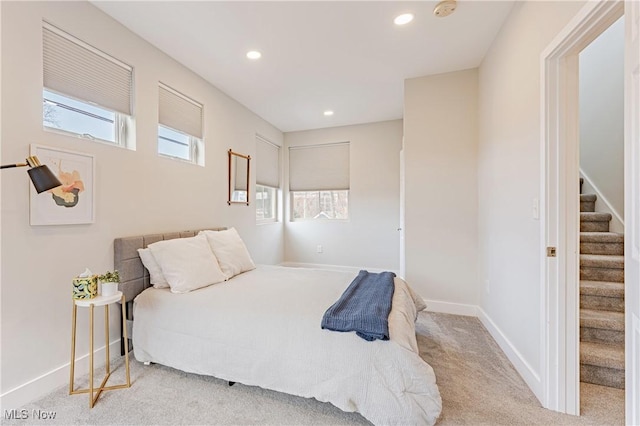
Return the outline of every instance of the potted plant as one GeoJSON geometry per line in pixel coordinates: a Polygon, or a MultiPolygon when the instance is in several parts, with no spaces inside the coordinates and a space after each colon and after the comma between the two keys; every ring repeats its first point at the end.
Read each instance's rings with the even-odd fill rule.
{"type": "Polygon", "coordinates": [[[101,284],[101,296],[110,296],[114,295],[118,291],[118,287],[120,280],[118,270],[108,271],[98,277],[101,284]]]}

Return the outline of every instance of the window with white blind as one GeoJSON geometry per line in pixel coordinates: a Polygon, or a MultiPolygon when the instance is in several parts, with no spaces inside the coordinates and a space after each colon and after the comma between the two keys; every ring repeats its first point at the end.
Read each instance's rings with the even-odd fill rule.
{"type": "Polygon", "coordinates": [[[348,142],[295,147],[289,147],[289,183],[291,214],[291,220],[345,220],[349,218],[348,205],[350,183],[349,150],[350,146],[348,142]]]}
{"type": "Polygon", "coordinates": [[[159,115],[158,138],[158,154],[165,156],[185,160],[195,164],[204,165],[203,126],[203,105],[181,93],[161,83],[159,87],[159,115]]]}
{"type": "Polygon", "coordinates": [[[278,191],[280,187],[280,147],[259,136],[256,136],[256,153],[255,157],[256,171],[256,218],[258,222],[272,222],[277,221],[278,210],[277,209],[277,204],[278,191]]]}
{"type": "Polygon", "coordinates": [[[131,127],[133,80],[133,71],[132,67],[84,42],[50,24],[43,22],[43,124],[45,128],[54,129],[90,139],[104,141],[119,145],[124,145],[131,127]]]}

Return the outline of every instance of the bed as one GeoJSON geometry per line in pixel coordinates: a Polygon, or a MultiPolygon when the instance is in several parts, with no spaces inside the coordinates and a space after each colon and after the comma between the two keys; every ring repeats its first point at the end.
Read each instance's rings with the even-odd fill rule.
{"type": "Polygon", "coordinates": [[[141,263],[137,250],[158,241],[195,236],[197,231],[177,232],[115,239],[115,268],[121,272],[121,288],[128,301],[133,301],[133,345],[135,358],[140,362],[161,364],[184,371],[328,402],[345,411],[358,412],[374,424],[434,424],[441,411],[441,400],[432,368],[419,357],[415,333],[415,319],[422,302],[402,279],[396,278],[389,321],[389,341],[365,341],[352,332],[343,333],[320,329],[323,313],[338,299],[358,272],[261,265],[222,282],[179,294],[172,293],[169,288],[155,288],[151,286],[148,272],[141,263]]]}

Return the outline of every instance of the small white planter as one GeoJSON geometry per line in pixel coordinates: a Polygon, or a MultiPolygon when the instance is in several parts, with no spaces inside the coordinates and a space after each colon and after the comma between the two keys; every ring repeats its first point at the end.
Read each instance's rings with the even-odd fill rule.
{"type": "Polygon", "coordinates": [[[101,285],[101,295],[104,296],[111,296],[116,294],[118,290],[118,287],[119,283],[117,282],[102,282],[101,285]]]}

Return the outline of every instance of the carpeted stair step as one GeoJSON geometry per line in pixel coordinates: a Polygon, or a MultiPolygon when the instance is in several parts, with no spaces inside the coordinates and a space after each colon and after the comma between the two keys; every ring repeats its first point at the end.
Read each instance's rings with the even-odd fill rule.
{"type": "MultiPolygon", "coordinates": [[[[624,296],[614,296],[612,297],[583,293],[582,288],[582,283],[587,281],[581,281],[580,302],[580,308],[585,309],[618,312],[624,312],[624,296]]],[[[611,283],[614,284],[620,284],[624,287],[624,283],[611,283]]]]}
{"type": "Polygon", "coordinates": [[[580,254],[599,254],[624,255],[624,234],[609,232],[580,232],[580,254]]]}
{"type": "Polygon", "coordinates": [[[591,342],[580,342],[580,363],[581,361],[580,375],[581,381],[606,386],[620,388],[624,388],[624,366],[625,360],[624,347],[591,342]]]}
{"type": "Polygon", "coordinates": [[[609,223],[612,217],[611,213],[587,212],[580,212],[580,232],[609,232],[609,223]]]}
{"type": "Polygon", "coordinates": [[[607,311],[584,309],[580,309],[580,325],[581,327],[602,329],[624,332],[624,313],[619,312],[607,311]]]}
{"type": "Polygon", "coordinates": [[[580,197],[580,212],[595,212],[595,204],[597,197],[595,194],[581,194],[580,197]]]}
{"type": "Polygon", "coordinates": [[[582,280],[580,283],[580,294],[613,298],[619,298],[624,299],[624,283],[617,282],[595,281],[582,280]]]}
{"type": "Polygon", "coordinates": [[[608,255],[586,254],[580,254],[580,280],[597,281],[624,282],[624,256],[620,255],[608,255]]]}
{"type": "Polygon", "coordinates": [[[580,342],[586,342],[603,343],[620,346],[624,346],[625,339],[624,324],[624,314],[619,312],[593,310],[580,308],[580,342]]]}
{"type": "Polygon", "coordinates": [[[580,330],[580,342],[588,342],[601,343],[620,346],[624,346],[625,340],[624,332],[613,330],[601,329],[597,328],[581,327],[580,330]]]}

